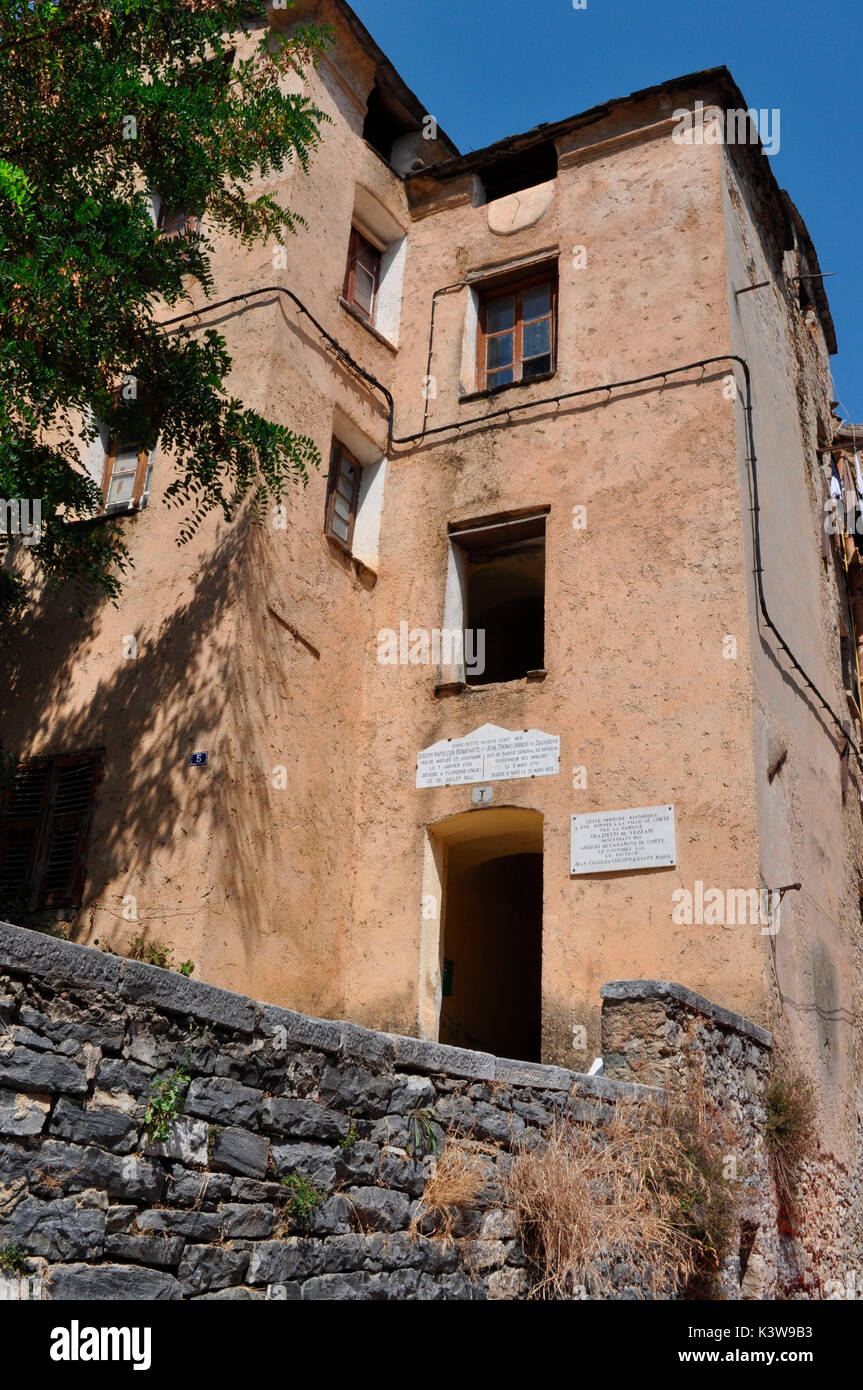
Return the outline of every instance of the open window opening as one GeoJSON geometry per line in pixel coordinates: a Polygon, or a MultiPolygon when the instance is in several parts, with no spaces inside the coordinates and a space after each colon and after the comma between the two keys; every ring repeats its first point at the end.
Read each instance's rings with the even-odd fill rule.
{"type": "Polygon", "coordinates": [[[446,625],[464,627],[464,652],[482,653],[483,662],[465,663],[463,679],[472,686],[517,680],[545,668],[544,608],[545,604],[545,513],[500,522],[476,523],[450,531],[453,569],[458,582],[449,589],[461,604],[460,623],[452,621],[456,614],[449,616],[446,625]]]}
{"type": "Polygon", "coordinates": [[[462,813],[434,826],[430,834],[442,849],[443,875],[440,950],[440,1005],[438,1035],[441,1042],[526,1061],[541,1061],[543,849],[542,815],[517,807],[462,813]]]}
{"type": "Polygon", "coordinates": [[[404,229],[390,211],[368,190],[358,185],[356,189],[345,276],[341,299],[342,306],[371,327],[393,347],[398,345],[406,248],[406,237],[404,229]]]}
{"type": "Polygon", "coordinates": [[[357,228],[352,226],[351,231],[343,294],[346,304],[370,323],[374,322],[381,275],[382,252],[357,228]]]}
{"type": "Polygon", "coordinates": [[[367,109],[362,132],[363,137],[387,163],[391,162],[395,143],[402,137],[414,133],[417,129],[417,122],[402,107],[395,97],[376,81],[367,100],[367,109]]]}
{"type": "Polygon", "coordinates": [[[485,191],[486,201],[491,202],[517,192],[554,180],[558,172],[557,150],[552,140],[522,152],[503,156],[493,161],[481,171],[480,176],[485,191]]]}

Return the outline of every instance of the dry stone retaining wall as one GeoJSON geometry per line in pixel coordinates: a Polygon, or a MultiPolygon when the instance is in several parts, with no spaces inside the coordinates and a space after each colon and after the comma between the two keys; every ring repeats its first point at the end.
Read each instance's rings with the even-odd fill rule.
{"type": "MultiPolygon", "coordinates": [[[[789,1213],[778,1200],[764,1140],[766,1116],[764,1098],[773,1041],[766,1030],[705,1000],[679,985],[654,981],[625,981],[604,985],[602,1035],[606,1076],[663,1087],[670,1093],[691,1094],[694,1087],[703,1086],[725,1120],[731,1137],[725,1157],[737,1179],[741,1225],[740,1251],[723,1272],[726,1295],[746,1298],[863,1299],[863,1115],[861,1111],[856,1166],[844,1166],[815,1139],[812,1154],[800,1164],[796,1213],[789,1213]]],[[[785,1064],[785,1072],[798,1070],[793,1062],[785,1064]]]]}
{"type": "MultiPolygon", "coordinates": [[[[501,1208],[499,1178],[515,1143],[537,1143],[550,1123],[563,1114],[600,1128],[621,1100],[645,1102],[698,1081],[733,1123],[747,1194],[747,1236],[722,1273],[728,1297],[776,1297],[777,1249],[763,1136],[763,1095],[771,1044],[769,1033],[676,985],[649,981],[618,982],[603,988],[603,1076],[588,1076],[296,1014],[159,969],[0,923],[0,1245],[25,1253],[29,1269],[9,1272],[5,1295],[53,1299],[486,1299],[527,1297],[531,1276],[509,1212],[501,1208]],[[450,1240],[441,1239],[421,1203],[440,1151],[455,1140],[468,1147],[483,1170],[483,1185],[471,1210],[461,1212],[450,1240]],[[149,1138],[143,1117],[157,1081],[182,1068],[183,1107],[162,1143],[149,1138]],[[309,1183],[323,1199],[300,1221],[284,1179],[309,1183]]],[[[637,1271],[620,1270],[616,1297],[642,1297],[637,1271]]]]}

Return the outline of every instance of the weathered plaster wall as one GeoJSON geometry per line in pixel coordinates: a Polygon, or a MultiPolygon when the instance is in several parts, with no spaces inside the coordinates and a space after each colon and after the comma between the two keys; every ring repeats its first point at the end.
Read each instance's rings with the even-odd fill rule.
{"type": "MultiPolygon", "coordinates": [[[[278,529],[271,515],[254,536],[242,578],[242,605],[236,614],[231,688],[225,701],[226,735],[222,753],[228,784],[218,818],[224,831],[210,872],[215,884],[199,947],[204,975],[330,1015],[344,1011],[345,922],[350,921],[356,847],[354,813],[358,774],[356,724],[362,697],[372,574],[361,572],[322,534],[330,442],[344,416],[367,438],[370,455],[385,455],[385,432],[378,399],[359,389],[289,302],[275,298],[236,355],[238,387],[258,381],[262,411],[315,439],[323,459],[321,471],[287,500],[287,528],[278,529]]],[[[309,224],[287,247],[287,269],[272,269],[270,248],[262,248],[246,270],[245,285],[276,283],[288,286],[367,368],[385,381],[391,378],[393,354],[339,307],[356,185],[361,184],[403,224],[407,221],[402,184],[360,137],[364,98],[374,78],[373,67],[355,45],[340,48],[341,81],[327,60],[309,80],[312,97],[331,118],[308,179],[300,173],[269,186],[309,224]]],[[[234,255],[226,245],[220,265],[234,255]]]]}
{"type": "MultiPolygon", "coordinates": [[[[136,517],[110,523],[123,526],[135,563],[117,608],[97,604],[78,617],[73,600],[46,596],[29,629],[27,649],[4,652],[3,743],[21,756],[104,745],[106,770],[94,820],[84,905],[74,924],[75,939],[112,941],[122,949],[134,934],[171,942],[177,959],[194,958],[198,974],[328,1014],[343,1013],[343,956],[356,856],[353,807],[359,791],[356,730],[362,699],[372,575],[361,573],[322,534],[330,443],[339,411],[367,436],[369,454],[384,455],[385,433],[379,403],[338,367],[309,324],[275,294],[217,312],[205,320],[224,334],[235,363],[228,387],[248,405],[316,440],[323,468],[287,497],[287,529],[277,529],[273,513],[255,527],[246,515],[230,527],[210,518],[192,543],[177,549],[178,513],[162,501],[172,475],[170,459],[157,452],[150,506],[136,517]],[[208,767],[189,768],[190,753],[207,749],[208,767]],[[137,658],[123,659],[123,638],[137,638],[137,658]]],[[[391,376],[393,353],[339,307],[355,191],[360,183],[402,224],[408,222],[403,184],[359,135],[375,68],[355,40],[342,36],[337,67],[325,60],[308,85],[313,98],[331,118],[309,177],[295,169],[250,191],[274,193],[308,222],[287,245],[287,269],[278,268],[271,245],[245,251],[225,237],[214,236],[216,299],[269,284],[286,284],[381,378],[391,376]]]]}
{"type": "MultiPolygon", "coordinates": [[[[769,886],[801,882],[803,891],[785,895],[777,934],[764,939],[772,985],[771,1025],[785,1047],[794,1053],[816,1085],[824,1139],[841,1163],[856,1166],[860,1043],[854,1025],[861,1003],[859,884],[861,880],[860,772],[852,756],[847,793],[843,796],[841,769],[842,736],[790,664],[760,613],[754,581],[754,535],[751,523],[746,525],[747,639],[751,650],[760,877],[769,886]],[[771,783],[767,774],[784,750],[788,755],[771,783]]],[[[763,207],[743,164],[728,156],[724,176],[730,319],[734,349],[748,360],[752,376],[764,592],[770,616],[813,681],[841,718],[853,718],[843,688],[838,619],[840,608],[833,568],[822,560],[823,486],[818,445],[829,438],[832,386],[823,332],[799,309],[796,276],[811,269],[795,251],[782,253],[783,230],[774,207],[763,207]],[[735,292],[763,281],[768,284],[741,295],[735,292]]],[[[737,405],[742,513],[751,495],[742,412],[737,405]]]]}
{"type": "MultiPolygon", "coordinates": [[[[287,528],[210,520],[186,549],[174,546],[178,515],[162,504],[171,462],[157,456],[150,508],[123,524],[137,563],[119,604],[77,615],[72,601],[45,597],[23,648],[6,654],[1,693],[4,743],[22,755],[106,745],[106,776],[97,801],[84,906],[72,925],[76,939],[125,945],[134,934],[167,941],[206,978],[307,1010],[432,1037],[440,982],[441,931],[422,906],[446,873],[447,829],[470,807],[469,788],[415,790],[416,751],[489,722],[561,735],[560,776],[496,784],[493,805],[542,816],[544,854],[543,1059],[584,1069],[600,1049],[599,984],[612,976],[672,976],[761,1021],[767,1020],[770,943],[758,929],[675,925],[672,892],[695,884],[746,889],[804,878],[825,911],[843,923],[844,944],[823,924],[786,975],[798,1022],[835,1056],[848,1005],[850,848],[856,830],[835,811],[837,760],[821,728],[763,651],[749,609],[740,410],[724,397],[725,369],[541,408],[487,432],[468,428],[417,448],[395,447],[387,466],[377,571],[356,566],[322,536],[327,458],[333,432],[360,437],[369,463],[387,447],[380,398],[359,385],[280,295],[215,314],[235,359],[232,391],[318,443],[325,466],[289,499],[287,528]],[[546,506],[546,678],[437,697],[435,668],[378,664],[378,630],[443,625],[449,522],[546,506]],[[569,814],[669,802],[677,807],[676,869],[569,878],[569,814]],[[768,792],[764,772],[768,717],[801,742],[807,773],[783,811],[794,762],[768,792]],[[798,873],[791,847],[809,844],[802,806],[824,807],[822,827],[798,873]],[[753,739],[753,689],[768,688],[753,739]],[[188,755],[206,747],[210,765],[192,770],[188,755]],[[138,637],[137,659],[122,657],[126,635],[138,637]],[[737,637],[737,660],[723,659],[726,635],[737,637]],[[572,528],[576,506],[587,507],[587,529],[572,528]],[[585,767],[587,788],[573,787],[573,769],[585,767]]],[[[750,219],[732,222],[721,148],[676,144],[667,93],[615,108],[559,140],[559,177],[527,200],[529,214],[484,206],[477,178],[401,180],[360,137],[376,61],[355,30],[338,26],[336,48],[309,77],[309,91],[332,119],[307,176],[297,169],[251,191],[274,191],[307,219],[277,269],[272,246],[245,251],[217,238],[217,295],[283,283],[396,395],[396,433],[420,428],[433,288],[531,256],[556,257],[560,281],[558,365],[555,380],[513,390],[488,403],[462,399],[470,317],[464,289],[439,299],[431,426],[525,400],[661,370],[727,351],[743,339],[735,314],[760,314],[758,294],[734,300],[745,244],[757,242],[750,219]],[[407,232],[404,292],[397,353],[339,306],[351,214],[360,204],[407,232]]],[[[759,328],[757,430],[770,428],[768,510],[792,497],[780,549],[805,541],[786,599],[789,626],[816,626],[803,643],[828,686],[835,678],[817,596],[818,543],[805,492],[786,493],[781,461],[800,455],[797,394],[800,343],[783,345],[781,314],[759,328]]],[[[845,1131],[853,1103],[852,1072],[830,1063],[827,1105],[841,1092],[845,1131]]],[[[786,898],[777,952],[784,953],[798,906],[786,898]]],[[[802,391],[827,392],[823,361],[802,391]]],[[[302,6],[332,20],[332,4],[302,6]]]]}
{"type": "MultiPolygon", "coordinates": [[[[364,729],[363,797],[358,808],[363,857],[357,887],[349,969],[352,1011],[366,1023],[412,1027],[426,829],[470,808],[470,788],[414,790],[415,751],[491,722],[513,729],[538,728],[561,736],[561,776],[496,785],[494,804],[534,809],[544,816],[545,888],[543,953],[544,1059],[584,1067],[598,1051],[597,986],[612,974],[680,974],[741,1010],[760,1016],[767,1005],[757,929],[729,950],[722,928],[681,929],[672,922],[672,891],[696,878],[744,886],[757,884],[756,825],[742,547],[733,417],[722,394],[722,376],[696,373],[675,383],[545,407],[484,433],[467,428],[457,437],[395,452],[388,474],[381,548],[389,561],[373,594],[372,629],[443,625],[448,523],[546,505],[546,681],[518,681],[437,700],[434,667],[377,665],[370,655],[364,729]],[[666,802],[677,805],[678,869],[570,879],[569,814],[666,802]],[[723,660],[723,636],[741,633],[737,662],[723,660]],[[587,506],[587,530],[573,530],[573,507],[587,506]],[[587,1028],[587,1049],[573,1051],[573,1025],[587,1028]],[[572,770],[587,769],[587,789],[573,790],[572,770]],[[393,826],[404,848],[392,868],[393,826]]],[[[454,207],[445,194],[413,212],[398,376],[398,432],[420,428],[431,292],[466,275],[545,251],[560,258],[559,367],[554,381],[518,388],[488,403],[458,399],[466,290],[438,300],[430,426],[524,400],[645,374],[728,350],[719,154],[715,147],[687,148],[673,142],[668,122],[650,137],[621,140],[618,121],[592,128],[590,150],[563,150],[554,197],[540,221],[504,239],[489,229],[489,208],[472,205],[468,188],[454,207]],[[587,268],[573,265],[574,245],[587,248],[587,268]]],[[[420,980],[420,1027],[437,984],[434,962],[420,980]]],[[[659,108],[632,113],[632,128],[663,114],[659,108]]]]}

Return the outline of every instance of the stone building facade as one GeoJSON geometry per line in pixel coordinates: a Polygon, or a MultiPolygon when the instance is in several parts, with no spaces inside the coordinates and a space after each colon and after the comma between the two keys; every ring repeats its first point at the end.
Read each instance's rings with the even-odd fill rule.
{"type": "MultiPolygon", "coordinates": [[[[74,941],[126,950],[133,935],[166,942],[205,980],[308,1013],[585,1072],[601,1049],[599,985],[616,978],[674,979],[764,1026],[817,1083],[824,1145],[847,1170],[856,1165],[861,837],[859,688],[848,687],[847,642],[856,643],[844,572],[822,527],[834,423],[829,358],[837,347],[812,240],[759,145],[718,139],[719,118],[747,104],[725,69],[696,73],[461,156],[341,0],[303,0],[271,23],[329,22],[335,45],[307,75],[306,89],[331,119],[308,175],[295,168],[251,192],[273,192],[308,222],[287,247],[241,248],[215,237],[216,299],[188,321],[223,332],[234,360],[232,391],[318,443],[324,468],[266,523],[209,521],[186,547],[176,548],[177,514],[161,503],[172,465],[155,447],[146,505],[105,522],[123,526],[136,564],[119,604],[79,613],[72,599],[44,596],[25,647],[4,654],[3,740],[24,762],[43,759],[53,797],[92,753],[76,845],[87,852],[50,902],[28,883],[30,913],[66,920],[74,941]],[[638,808],[674,808],[674,847],[663,865],[571,872],[571,817],[638,808]],[[483,731],[526,735],[521,769],[492,758],[423,786],[424,750],[483,731]]],[[[105,450],[85,462],[101,478],[105,450]]]]}

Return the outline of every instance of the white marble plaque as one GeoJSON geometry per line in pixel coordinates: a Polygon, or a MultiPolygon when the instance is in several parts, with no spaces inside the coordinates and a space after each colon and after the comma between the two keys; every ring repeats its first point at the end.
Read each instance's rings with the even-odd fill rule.
{"type": "Polygon", "coordinates": [[[671,804],[651,807],[575,815],[571,816],[571,874],[575,875],[676,865],[675,820],[674,808],[671,804]]]}
{"type": "Polygon", "coordinates": [[[419,752],[417,759],[416,788],[424,788],[557,775],[559,771],[559,737],[536,730],[510,731],[489,723],[464,737],[441,741],[419,752]]]}

